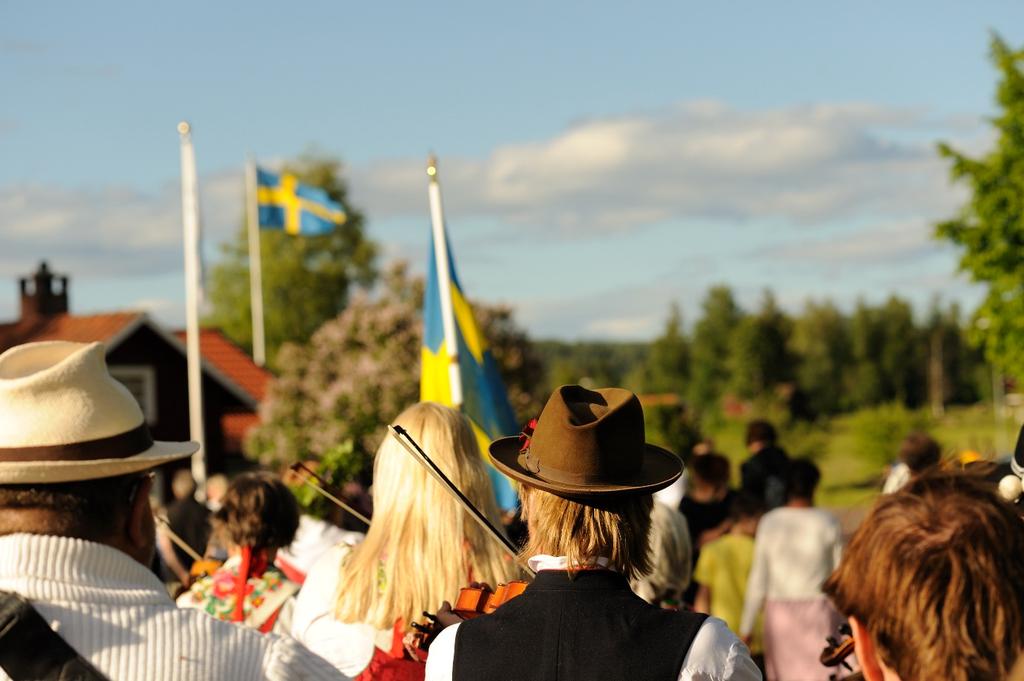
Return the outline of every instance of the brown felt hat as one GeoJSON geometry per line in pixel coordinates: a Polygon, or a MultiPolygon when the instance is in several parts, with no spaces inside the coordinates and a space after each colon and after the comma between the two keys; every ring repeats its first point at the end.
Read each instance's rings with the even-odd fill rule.
{"type": "Polygon", "coordinates": [[[617,388],[590,390],[577,385],[567,385],[556,389],[542,411],[531,437],[506,437],[493,442],[489,449],[493,464],[504,474],[529,486],[567,498],[588,498],[650,494],[668,486],[681,475],[682,463],[675,454],[645,442],[643,410],[637,396],[628,390],[617,388]]]}

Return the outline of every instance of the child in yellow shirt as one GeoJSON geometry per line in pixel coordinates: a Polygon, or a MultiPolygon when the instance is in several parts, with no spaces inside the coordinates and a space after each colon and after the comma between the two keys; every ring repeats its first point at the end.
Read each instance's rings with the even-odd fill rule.
{"type": "MultiPolygon", "coordinates": [[[[729,532],[705,545],[702,549],[693,576],[700,586],[696,596],[694,609],[724,620],[732,631],[739,631],[741,621],[748,578],[754,558],[754,537],[763,510],[760,500],[745,494],[735,496],[730,509],[731,528],[729,532]]],[[[760,621],[755,630],[750,648],[757,661],[762,652],[760,621]]]]}

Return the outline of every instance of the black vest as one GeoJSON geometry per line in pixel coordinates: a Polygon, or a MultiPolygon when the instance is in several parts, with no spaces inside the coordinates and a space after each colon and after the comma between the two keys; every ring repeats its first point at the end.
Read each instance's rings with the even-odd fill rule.
{"type": "Polygon", "coordinates": [[[462,623],[457,630],[452,681],[564,681],[605,679],[611,681],[676,681],[691,643],[707,615],[664,610],[647,603],[633,593],[624,577],[614,571],[579,571],[571,580],[565,571],[541,571],[522,595],[505,604],[492,614],[462,623]]]}

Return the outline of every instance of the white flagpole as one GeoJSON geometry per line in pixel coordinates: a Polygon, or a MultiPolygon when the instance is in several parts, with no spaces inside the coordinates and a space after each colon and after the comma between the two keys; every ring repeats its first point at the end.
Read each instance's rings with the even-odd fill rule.
{"type": "Polygon", "coordinates": [[[250,157],[246,166],[247,214],[249,257],[251,310],[252,314],[252,340],[253,358],[257,365],[266,366],[264,315],[262,281],[261,245],[259,229],[257,174],[255,161],[250,157]]]}
{"type": "Polygon", "coordinates": [[[449,378],[452,406],[460,409],[463,401],[461,377],[458,356],[458,348],[455,322],[452,302],[448,250],[444,225],[443,209],[437,170],[437,159],[432,154],[428,160],[429,194],[435,261],[438,277],[438,282],[446,350],[449,360],[449,378]]]}
{"type": "Polygon", "coordinates": [[[200,275],[198,182],[196,173],[195,154],[191,139],[191,131],[189,123],[182,121],[178,126],[181,143],[182,193],[186,295],[186,334],[188,395],[190,434],[192,440],[199,442],[200,448],[191,458],[191,468],[196,484],[196,497],[200,502],[205,500],[206,467],[205,456],[205,440],[203,412],[199,317],[200,275]]]}

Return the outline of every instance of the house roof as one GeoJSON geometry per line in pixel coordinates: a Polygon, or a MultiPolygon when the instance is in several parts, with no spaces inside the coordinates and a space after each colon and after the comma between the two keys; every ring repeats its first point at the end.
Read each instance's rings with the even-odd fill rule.
{"type": "MultiPolygon", "coordinates": [[[[0,325],[0,351],[22,343],[52,340],[62,340],[78,342],[104,342],[108,354],[142,326],[147,326],[182,354],[186,354],[184,331],[173,335],[154,323],[145,313],[129,311],[94,315],[72,315],[66,313],[26,319],[0,325]]],[[[271,376],[270,372],[256,365],[246,353],[232,343],[217,330],[207,329],[201,333],[200,351],[204,371],[235,395],[250,408],[255,409],[264,395],[271,376]]]]}
{"type": "Polygon", "coordinates": [[[24,319],[12,323],[0,324],[0,350],[28,342],[52,340],[63,340],[79,342],[101,341],[109,346],[117,344],[124,332],[134,329],[136,323],[144,314],[137,312],[118,312],[109,314],[81,315],[62,314],[24,319]]]}
{"type": "MultiPolygon", "coordinates": [[[[258,401],[262,401],[272,376],[270,371],[257,365],[247,353],[229,339],[218,329],[207,329],[200,331],[200,353],[204,360],[218,369],[258,401]]],[[[173,333],[183,344],[186,339],[185,331],[177,331],[173,333]]]]}

